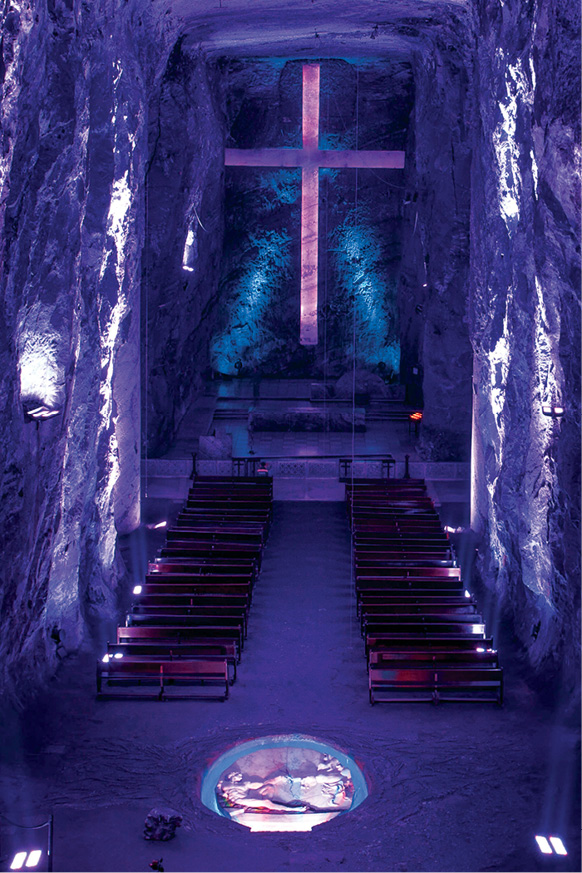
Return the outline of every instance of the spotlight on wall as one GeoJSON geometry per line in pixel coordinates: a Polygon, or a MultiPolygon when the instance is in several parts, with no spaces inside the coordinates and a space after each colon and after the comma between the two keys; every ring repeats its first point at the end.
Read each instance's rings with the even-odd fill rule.
{"type": "Polygon", "coordinates": [[[542,404],[542,413],[547,416],[552,417],[561,417],[564,415],[565,411],[564,407],[560,405],[542,404]]]}
{"type": "Polygon", "coordinates": [[[25,410],[25,416],[27,421],[39,421],[48,419],[60,414],[60,409],[52,409],[46,406],[42,405],[30,410],[25,410]]]}
{"type": "Polygon", "coordinates": [[[166,527],[167,526],[167,522],[168,521],[164,520],[159,522],[146,524],[145,527],[150,530],[161,529],[166,527]]]}
{"type": "Polygon", "coordinates": [[[140,585],[136,585],[133,589],[133,593],[134,595],[138,595],[142,593],[142,586],[140,585]]]}

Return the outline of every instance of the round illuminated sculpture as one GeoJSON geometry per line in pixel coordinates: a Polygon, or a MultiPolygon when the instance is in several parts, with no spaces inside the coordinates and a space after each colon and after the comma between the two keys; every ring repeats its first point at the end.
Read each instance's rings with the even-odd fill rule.
{"type": "Polygon", "coordinates": [[[357,807],[368,795],[365,778],[355,761],[339,749],[317,740],[301,735],[282,735],[264,737],[237,745],[221,756],[210,767],[203,780],[201,800],[209,809],[255,831],[307,831],[357,807]]]}

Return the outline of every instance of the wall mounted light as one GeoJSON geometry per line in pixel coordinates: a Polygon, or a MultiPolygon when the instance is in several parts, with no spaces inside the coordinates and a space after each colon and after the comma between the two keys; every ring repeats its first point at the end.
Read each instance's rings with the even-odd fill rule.
{"type": "Polygon", "coordinates": [[[30,410],[25,410],[25,417],[27,421],[39,421],[46,420],[60,414],[60,409],[52,409],[46,406],[42,405],[30,410]]]}
{"type": "Polygon", "coordinates": [[[542,413],[549,417],[562,417],[565,412],[565,408],[561,405],[542,404],[542,413]]]}

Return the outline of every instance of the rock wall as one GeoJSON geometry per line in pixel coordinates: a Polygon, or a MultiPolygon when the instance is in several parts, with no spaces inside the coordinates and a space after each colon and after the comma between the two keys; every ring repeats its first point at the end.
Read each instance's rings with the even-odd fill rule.
{"type": "Polygon", "coordinates": [[[469,336],[468,314],[471,138],[471,114],[473,95],[471,84],[473,37],[467,15],[458,17],[443,16],[432,36],[421,43],[423,49],[414,53],[415,101],[408,140],[406,188],[403,193],[404,207],[403,250],[398,294],[401,338],[401,381],[407,385],[407,401],[413,405],[425,406],[418,451],[429,461],[468,461],[470,449],[471,390],[472,353],[469,336]]]}
{"type": "Polygon", "coordinates": [[[513,612],[518,633],[535,667],[562,669],[575,687],[579,683],[580,597],[580,332],[579,309],[580,277],[580,109],[579,4],[562,0],[531,2],[477,0],[475,87],[480,97],[475,122],[472,186],[471,254],[472,262],[471,303],[474,356],[473,467],[472,525],[483,537],[481,573],[500,604],[513,612]],[[563,406],[564,416],[544,412],[563,406]]]}
{"type": "Polygon", "coordinates": [[[55,669],[59,657],[79,646],[92,619],[114,613],[117,584],[125,571],[117,551],[117,533],[131,531],[139,522],[139,318],[140,258],[144,232],[144,179],[147,156],[147,88],[171,27],[162,7],[146,22],[137,4],[111,0],[96,5],[67,0],[23,0],[4,11],[2,55],[2,156],[0,166],[1,285],[4,304],[0,326],[0,468],[0,526],[3,542],[0,657],[4,665],[0,689],[20,703],[55,669]],[[46,421],[32,422],[25,411],[42,405],[59,413],[46,421]],[[149,47],[138,35],[148,32],[149,47]]]}
{"type": "MultiPolygon", "coordinates": [[[[356,364],[393,380],[398,379],[400,354],[396,300],[400,253],[403,172],[399,170],[323,169],[319,172],[318,346],[300,346],[301,173],[299,169],[228,167],[226,171],[226,232],[220,289],[221,303],[220,323],[211,345],[213,369],[224,374],[337,378],[351,369],[354,352],[354,319],[356,364]]],[[[338,59],[320,60],[319,117],[319,144],[322,149],[404,149],[413,99],[412,73],[408,62],[388,60],[351,63],[338,59]]],[[[262,148],[302,149],[302,61],[274,59],[233,60],[222,62],[227,146],[235,149],[262,148]]]]}
{"type": "Polygon", "coordinates": [[[145,454],[159,456],[169,447],[182,419],[198,396],[202,386],[201,373],[207,370],[209,337],[217,318],[217,295],[223,233],[223,126],[217,101],[219,93],[218,74],[196,48],[189,47],[179,38],[171,52],[160,83],[151,96],[149,111],[149,161],[147,171],[147,233],[143,259],[143,324],[146,360],[144,368],[143,403],[145,454]]]}

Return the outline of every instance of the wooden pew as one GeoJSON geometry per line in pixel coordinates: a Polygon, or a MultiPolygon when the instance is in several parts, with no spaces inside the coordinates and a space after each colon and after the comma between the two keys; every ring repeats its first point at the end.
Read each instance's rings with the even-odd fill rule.
{"type": "Polygon", "coordinates": [[[176,520],[176,528],[186,528],[192,530],[215,530],[220,533],[236,533],[240,532],[257,534],[265,538],[266,522],[241,519],[236,518],[232,519],[216,519],[205,515],[185,515],[180,513],[176,520]]]}
{"type": "Polygon", "coordinates": [[[362,622],[380,620],[394,616],[410,615],[431,617],[435,615],[449,616],[453,615],[476,616],[476,605],[467,600],[463,602],[454,603],[439,601],[428,603],[412,603],[408,602],[402,603],[389,602],[377,603],[361,602],[360,611],[362,622]]]}
{"type": "Polygon", "coordinates": [[[482,616],[476,612],[475,605],[461,606],[438,604],[427,606],[410,604],[396,605],[381,605],[366,606],[360,610],[361,633],[364,638],[368,632],[386,631],[390,632],[402,625],[409,625],[413,623],[419,627],[426,628],[425,634],[430,635],[432,626],[443,624],[461,624],[465,627],[470,627],[472,632],[476,626],[481,629],[483,625],[482,616]]]}
{"type": "Polygon", "coordinates": [[[164,628],[175,627],[180,627],[185,631],[187,630],[192,637],[205,638],[217,638],[235,640],[240,652],[244,647],[243,619],[224,617],[220,623],[216,618],[208,617],[181,616],[173,614],[153,613],[141,614],[133,613],[127,617],[128,627],[147,626],[164,628]]]}
{"type": "MultiPolygon", "coordinates": [[[[107,654],[112,658],[123,656],[127,656],[135,660],[173,660],[186,658],[193,660],[226,660],[229,667],[230,683],[233,684],[237,676],[237,669],[238,651],[235,643],[223,643],[211,644],[204,641],[193,641],[187,642],[155,640],[142,637],[135,640],[122,639],[119,643],[107,643],[107,654]]],[[[150,631],[152,628],[131,628],[125,630],[138,631],[150,631]]]]}
{"type": "Polygon", "coordinates": [[[381,632],[377,634],[367,634],[367,648],[368,654],[372,651],[399,651],[416,650],[420,648],[424,651],[448,651],[493,650],[493,637],[482,637],[471,634],[463,636],[457,635],[433,637],[427,637],[419,641],[418,636],[408,637],[401,635],[381,632]]]}
{"type": "Polygon", "coordinates": [[[251,598],[251,590],[250,583],[237,585],[211,584],[206,586],[199,584],[179,581],[175,581],[174,575],[162,576],[158,574],[153,582],[146,582],[140,586],[141,590],[138,594],[139,596],[156,595],[186,595],[190,597],[195,597],[198,601],[207,603],[218,602],[216,603],[250,604],[251,598]]]}
{"type": "Polygon", "coordinates": [[[401,566],[382,565],[365,559],[356,563],[355,570],[356,579],[362,577],[382,579],[390,577],[403,579],[415,577],[442,579],[461,579],[461,569],[456,567],[424,565],[421,561],[412,566],[407,565],[401,566]]]}
{"type": "Polygon", "coordinates": [[[139,660],[127,658],[119,659],[113,658],[106,663],[97,661],[97,693],[98,697],[156,698],[160,700],[196,698],[210,698],[227,699],[229,695],[229,681],[227,660],[192,660],[188,659],[172,660],[139,660]],[[216,688],[225,688],[220,694],[202,693],[202,688],[212,690],[216,688]],[[129,691],[129,687],[138,688],[140,691],[129,691]],[[200,688],[197,694],[191,689],[200,688]]]}
{"type": "Polygon", "coordinates": [[[155,626],[142,625],[138,626],[122,626],[117,629],[117,644],[145,642],[156,644],[167,644],[177,648],[183,645],[199,646],[213,646],[234,647],[238,662],[240,662],[241,650],[238,644],[238,634],[229,629],[224,636],[213,633],[206,636],[197,629],[183,626],[155,626]]]}
{"type": "Polygon", "coordinates": [[[373,576],[359,575],[356,579],[356,592],[362,592],[375,590],[379,592],[392,590],[405,592],[409,590],[426,590],[458,592],[465,591],[460,578],[438,578],[426,576],[373,576]]]}
{"type": "Polygon", "coordinates": [[[432,627],[443,624],[454,626],[458,624],[470,629],[469,633],[483,633],[483,618],[476,612],[468,614],[456,612],[451,608],[444,608],[441,612],[414,612],[407,613],[396,610],[383,613],[363,613],[362,618],[363,634],[381,631],[394,632],[399,626],[412,624],[424,629],[423,633],[430,635],[432,627]]]}
{"type": "Polygon", "coordinates": [[[187,585],[200,592],[217,593],[224,589],[223,593],[237,593],[234,589],[232,592],[225,589],[236,588],[244,589],[244,593],[251,594],[254,583],[254,577],[249,574],[215,574],[183,573],[177,572],[166,572],[148,573],[145,578],[145,584],[174,585],[187,585]]]}
{"type": "Polygon", "coordinates": [[[170,604],[159,602],[151,605],[138,603],[133,604],[131,614],[131,623],[137,623],[145,617],[151,617],[150,624],[155,624],[159,618],[160,624],[173,622],[197,625],[204,623],[219,626],[241,626],[243,637],[246,637],[247,629],[247,610],[229,607],[210,606],[212,607],[199,606],[195,603],[190,606],[170,604]]]}
{"type": "Polygon", "coordinates": [[[241,544],[262,547],[264,542],[263,531],[252,531],[236,530],[232,528],[222,529],[214,527],[186,526],[176,526],[168,529],[166,533],[166,545],[171,545],[172,541],[192,541],[215,544],[221,547],[232,544],[237,546],[241,544]]]}
{"type": "Polygon", "coordinates": [[[484,667],[498,667],[498,651],[484,647],[462,650],[450,648],[432,649],[417,649],[395,649],[390,651],[370,649],[369,653],[368,666],[381,669],[385,668],[430,667],[435,664],[441,666],[470,666],[475,668],[484,667]]]}
{"type": "Polygon", "coordinates": [[[270,509],[271,501],[261,497],[253,498],[249,497],[241,498],[232,497],[223,499],[207,497],[202,498],[198,497],[188,497],[185,505],[187,509],[201,509],[206,510],[219,509],[223,509],[225,506],[241,510],[254,510],[259,509],[266,510],[270,509]]]}
{"type": "Polygon", "coordinates": [[[408,595],[402,591],[393,589],[385,590],[371,589],[357,592],[357,606],[358,616],[367,606],[390,605],[432,606],[438,604],[449,606],[461,606],[468,603],[474,606],[475,602],[471,596],[467,598],[462,591],[457,593],[447,590],[414,590],[408,595]]]}
{"type": "Polygon", "coordinates": [[[148,564],[148,572],[153,574],[160,573],[187,573],[191,575],[209,576],[226,575],[238,576],[243,575],[249,575],[254,579],[257,572],[257,564],[255,558],[241,558],[236,556],[231,559],[221,559],[207,560],[200,558],[169,557],[165,558],[159,557],[148,564]]]}
{"type": "Polygon", "coordinates": [[[451,622],[431,623],[415,621],[415,617],[411,617],[410,621],[393,622],[388,624],[382,623],[378,625],[368,624],[365,631],[366,651],[366,658],[368,656],[370,641],[374,640],[376,644],[381,641],[392,640],[402,641],[407,640],[413,641],[417,644],[421,639],[423,648],[429,639],[442,640],[457,636],[469,639],[481,648],[484,644],[485,634],[485,625],[481,622],[451,622]]]}
{"type": "MultiPolygon", "coordinates": [[[[180,590],[176,591],[164,590],[165,586],[158,586],[156,591],[146,590],[147,586],[142,586],[142,592],[135,596],[134,606],[145,606],[149,607],[159,605],[211,609],[216,607],[217,610],[236,610],[248,614],[250,604],[248,596],[235,596],[228,594],[208,594],[202,595],[196,594],[189,590],[180,590]]],[[[189,586],[180,586],[185,589],[189,586]]]]}
{"type": "Polygon", "coordinates": [[[238,546],[226,545],[214,545],[207,543],[198,543],[194,541],[172,541],[170,545],[160,549],[160,557],[165,558],[178,557],[192,559],[206,558],[209,562],[215,559],[229,559],[233,562],[240,557],[250,557],[257,562],[257,567],[260,567],[261,559],[261,549],[242,544],[238,546]]]}
{"type": "Polygon", "coordinates": [[[183,617],[206,618],[216,619],[216,624],[233,619],[242,620],[245,637],[247,629],[248,605],[232,605],[212,603],[208,605],[192,597],[180,595],[149,595],[145,597],[139,596],[132,605],[132,616],[153,615],[178,616],[181,621],[183,617]]]}
{"type": "Polygon", "coordinates": [[[468,701],[495,702],[501,705],[503,701],[503,669],[496,667],[486,667],[460,666],[450,667],[432,666],[434,667],[383,668],[369,667],[369,698],[372,705],[377,701],[388,702],[399,701],[412,702],[427,700],[437,703],[442,700],[462,702],[468,701]]]}

